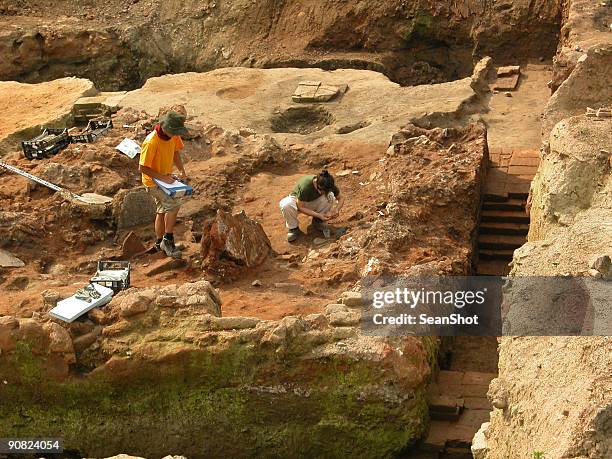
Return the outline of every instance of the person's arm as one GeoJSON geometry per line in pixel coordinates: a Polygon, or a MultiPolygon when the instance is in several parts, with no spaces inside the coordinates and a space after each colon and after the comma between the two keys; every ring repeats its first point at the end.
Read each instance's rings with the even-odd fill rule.
{"type": "Polygon", "coordinates": [[[306,215],[308,215],[312,217],[317,218],[323,221],[327,221],[329,218],[327,215],[316,212],[308,208],[303,206],[301,201],[297,200],[297,205],[298,211],[306,215]]]}
{"type": "Polygon", "coordinates": [[[139,171],[144,174],[168,184],[174,183],[175,179],[172,176],[168,175],[161,174],[157,172],[149,167],[143,165],[139,165],[139,171]]]}
{"type": "Polygon", "coordinates": [[[331,213],[327,214],[330,220],[338,217],[343,205],[344,205],[345,200],[344,199],[344,194],[342,194],[337,200],[338,203],[334,210],[331,213]]]}
{"type": "Polygon", "coordinates": [[[183,164],[181,156],[180,151],[175,151],[174,158],[174,163],[178,170],[179,170],[180,174],[179,178],[182,180],[186,180],[187,179],[187,175],[183,164]]]}

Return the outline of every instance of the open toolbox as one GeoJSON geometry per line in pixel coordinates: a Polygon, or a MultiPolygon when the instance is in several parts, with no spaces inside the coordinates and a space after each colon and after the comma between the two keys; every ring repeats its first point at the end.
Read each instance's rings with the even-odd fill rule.
{"type": "Polygon", "coordinates": [[[43,128],[43,132],[38,136],[31,140],[22,142],[22,147],[26,158],[31,160],[34,159],[42,159],[47,158],[56,154],[70,144],[70,137],[66,128],[43,128]]]}
{"type": "Polygon", "coordinates": [[[130,284],[130,262],[124,261],[103,260],[98,262],[98,266],[96,274],[91,278],[90,282],[110,288],[116,293],[122,290],[129,288],[130,284]]]}
{"type": "Polygon", "coordinates": [[[91,143],[95,141],[98,137],[104,134],[113,127],[112,119],[107,119],[105,120],[92,120],[88,122],[86,129],[82,133],[70,136],[70,141],[73,143],[91,143]]]}

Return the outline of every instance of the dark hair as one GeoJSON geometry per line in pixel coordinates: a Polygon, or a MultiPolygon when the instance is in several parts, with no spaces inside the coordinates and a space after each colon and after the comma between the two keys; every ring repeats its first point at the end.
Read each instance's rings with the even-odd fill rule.
{"type": "Polygon", "coordinates": [[[335,182],[333,177],[327,170],[323,170],[322,172],[318,174],[316,178],[317,180],[317,186],[321,191],[325,192],[329,192],[334,191],[335,187],[335,182]]]}

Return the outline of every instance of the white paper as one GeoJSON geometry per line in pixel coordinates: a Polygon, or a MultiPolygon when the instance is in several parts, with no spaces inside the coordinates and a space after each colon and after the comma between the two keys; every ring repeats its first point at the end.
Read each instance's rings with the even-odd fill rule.
{"type": "Polygon", "coordinates": [[[123,153],[132,159],[136,157],[141,151],[140,145],[133,140],[126,137],[120,144],[116,146],[116,149],[123,153]]]}
{"type": "Polygon", "coordinates": [[[75,298],[74,295],[58,302],[56,307],[49,312],[49,315],[53,317],[69,323],[73,321],[95,307],[103,306],[111,300],[114,293],[112,289],[94,283],[93,285],[98,293],[102,296],[98,299],[89,303],[83,300],[75,298]]]}

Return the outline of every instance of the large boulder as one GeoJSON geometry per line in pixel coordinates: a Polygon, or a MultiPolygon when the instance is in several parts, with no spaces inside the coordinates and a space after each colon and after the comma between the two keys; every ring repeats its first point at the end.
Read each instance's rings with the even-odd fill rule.
{"type": "Polygon", "coordinates": [[[213,263],[221,257],[228,258],[240,265],[251,267],[260,265],[267,257],[271,249],[270,242],[261,225],[248,217],[244,211],[234,214],[218,210],[215,218],[208,220],[204,224],[201,246],[201,252],[203,256],[209,263],[213,263]]]}
{"type": "Polygon", "coordinates": [[[149,223],[153,223],[155,217],[156,209],[155,203],[144,187],[141,187],[129,190],[122,190],[115,195],[113,199],[113,216],[119,230],[149,223]]]}

